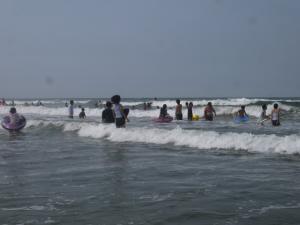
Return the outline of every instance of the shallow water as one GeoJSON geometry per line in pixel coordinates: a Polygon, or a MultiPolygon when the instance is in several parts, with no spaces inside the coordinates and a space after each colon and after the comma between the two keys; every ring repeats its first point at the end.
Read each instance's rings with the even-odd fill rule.
{"type": "MultiPolygon", "coordinates": [[[[258,126],[253,115],[248,124],[235,124],[229,115],[219,115],[214,122],[192,122],[184,121],[167,124],[155,124],[148,115],[158,113],[154,109],[146,112],[141,109],[136,109],[136,113],[129,114],[131,120],[126,129],[117,129],[112,126],[99,123],[102,109],[93,109],[86,106],[88,119],[84,121],[77,119],[71,120],[62,115],[52,113],[51,109],[61,110],[64,99],[54,104],[38,107],[16,106],[28,118],[28,126],[19,134],[10,134],[0,128],[0,224],[151,224],[211,224],[220,225],[229,224],[296,225],[300,224],[300,151],[298,103],[293,103],[280,128],[275,128],[269,125],[258,126]],[[51,113],[39,114],[43,110],[51,113]]],[[[132,99],[128,102],[139,104],[140,100],[132,99]]],[[[252,100],[247,99],[248,103],[258,108],[252,100]]],[[[7,107],[0,109],[3,114],[7,107]]],[[[91,104],[88,99],[84,104],[91,104]]],[[[228,104],[227,108],[236,106],[228,104]]]]}

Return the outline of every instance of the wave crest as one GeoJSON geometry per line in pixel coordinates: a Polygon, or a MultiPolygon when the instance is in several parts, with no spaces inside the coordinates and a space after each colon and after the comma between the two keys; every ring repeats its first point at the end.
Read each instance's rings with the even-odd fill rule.
{"type": "Polygon", "coordinates": [[[272,153],[291,154],[300,153],[300,136],[295,134],[283,136],[278,136],[274,134],[270,134],[258,135],[250,133],[232,133],[234,132],[219,133],[214,131],[192,130],[185,130],[178,127],[174,129],[168,130],[160,128],[133,128],[119,129],[115,128],[114,124],[109,125],[81,122],[83,123],[73,122],[61,122],[39,121],[28,121],[28,126],[47,126],[52,125],[62,127],[64,132],[77,132],[78,135],[82,137],[88,137],[100,139],[106,139],[115,142],[128,142],[145,143],[161,145],[168,144],[172,144],[176,146],[186,146],[194,148],[203,149],[243,150],[251,152],[272,153]]]}

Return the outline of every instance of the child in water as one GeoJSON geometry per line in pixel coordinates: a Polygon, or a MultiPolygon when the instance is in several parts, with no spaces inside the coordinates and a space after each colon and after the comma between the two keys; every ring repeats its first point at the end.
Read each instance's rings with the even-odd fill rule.
{"type": "Polygon", "coordinates": [[[117,128],[125,128],[126,126],[126,121],[128,121],[127,115],[124,113],[124,109],[122,105],[120,104],[121,100],[121,97],[118,95],[116,95],[112,97],[111,100],[115,105],[114,109],[114,113],[116,125],[117,128]]]}
{"type": "Polygon", "coordinates": [[[182,104],[180,104],[180,100],[178,99],[177,98],[176,103],[177,103],[176,110],[175,114],[176,120],[182,120],[183,119],[182,110],[182,104]]]}
{"type": "Polygon", "coordinates": [[[208,102],[208,103],[205,109],[204,110],[204,114],[205,120],[209,121],[213,121],[214,116],[216,116],[216,113],[214,108],[213,107],[211,102],[208,102]]]}
{"type": "Polygon", "coordinates": [[[240,110],[238,110],[238,113],[237,111],[236,116],[241,117],[248,117],[248,115],[245,110],[245,106],[243,105],[242,105],[240,110]]]}
{"type": "Polygon", "coordinates": [[[167,106],[165,103],[161,109],[160,108],[160,113],[159,118],[164,118],[169,117],[169,115],[167,111],[167,106]]]}
{"type": "Polygon", "coordinates": [[[12,107],[9,112],[10,124],[17,124],[19,122],[20,118],[19,113],[18,115],[17,111],[15,107],[12,107]]]}
{"type": "Polygon", "coordinates": [[[86,117],[85,110],[86,109],[82,108],[80,113],[79,116],[80,119],[85,119],[86,117]]]}
{"type": "Polygon", "coordinates": [[[271,113],[271,118],[273,127],[274,126],[280,126],[280,111],[281,111],[277,103],[275,103],[273,107],[274,107],[271,113]]]}

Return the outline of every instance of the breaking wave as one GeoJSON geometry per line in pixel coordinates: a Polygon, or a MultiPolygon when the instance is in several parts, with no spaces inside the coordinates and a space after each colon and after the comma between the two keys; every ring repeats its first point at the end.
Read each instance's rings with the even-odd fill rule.
{"type": "Polygon", "coordinates": [[[93,123],[83,123],[62,121],[56,122],[32,120],[34,121],[28,121],[28,126],[47,126],[52,125],[61,127],[64,132],[75,132],[82,137],[88,137],[100,139],[106,139],[113,142],[126,142],[145,143],[161,145],[170,144],[177,146],[186,146],[199,149],[213,149],[236,150],[244,150],[250,152],[272,153],[291,154],[300,153],[300,136],[295,134],[283,136],[278,136],[274,134],[269,134],[259,135],[248,133],[236,133],[232,132],[220,133],[214,131],[192,130],[185,130],[178,127],[174,129],[168,130],[160,128],[137,128],[116,129],[114,125],[108,125],[93,123]]]}

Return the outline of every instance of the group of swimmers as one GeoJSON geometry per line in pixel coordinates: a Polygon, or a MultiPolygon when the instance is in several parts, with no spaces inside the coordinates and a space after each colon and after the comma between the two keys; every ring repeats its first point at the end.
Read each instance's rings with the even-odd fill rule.
{"type": "MultiPolygon", "coordinates": [[[[15,104],[14,100],[10,100],[12,101],[9,103],[3,98],[1,99],[0,100],[0,106],[15,106],[15,104]]],[[[37,103],[32,102],[30,103],[26,102],[25,101],[24,106],[44,106],[44,105],[39,99],[37,103]]]]}
{"type": "Polygon", "coordinates": [[[11,102],[12,103],[7,103],[7,101],[3,98],[1,99],[0,100],[0,106],[14,106],[15,104],[13,99],[11,102]]]}
{"type": "MultiPolygon", "coordinates": [[[[280,126],[280,113],[281,111],[278,104],[276,102],[273,106],[273,110],[272,110],[270,115],[267,115],[266,111],[267,109],[267,105],[265,104],[262,105],[262,112],[260,118],[260,122],[263,126],[264,121],[271,120],[273,126],[280,126]]],[[[217,115],[215,110],[210,101],[204,109],[204,114],[203,118],[208,121],[213,121],[214,119],[217,115]]],[[[177,105],[175,111],[175,116],[176,120],[183,120],[183,116],[182,111],[183,107],[178,98],[176,101],[177,105]]],[[[193,116],[193,103],[191,102],[186,102],[187,113],[187,117],[189,121],[192,121],[194,117],[193,116]]],[[[235,113],[235,116],[241,118],[249,118],[249,117],[245,110],[246,106],[242,105],[240,109],[235,113]]],[[[168,105],[164,104],[160,111],[160,113],[159,118],[163,118],[170,117],[170,116],[167,111],[167,106],[168,105]]]]}
{"type": "Polygon", "coordinates": [[[280,109],[278,104],[276,102],[273,106],[273,108],[270,115],[267,115],[266,111],[267,109],[267,105],[262,105],[262,112],[260,117],[261,121],[261,123],[262,125],[264,121],[271,120],[273,126],[280,126],[280,119],[281,109],[280,109]]]}
{"type": "MultiPolygon", "coordinates": [[[[111,101],[107,101],[105,106],[106,106],[104,110],[102,112],[102,122],[105,123],[115,123],[117,128],[125,127],[126,126],[126,122],[129,122],[128,115],[129,111],[123,107],[120,103],[122,98],[118,95],[116,95],[111,98],[111,101]],[[114,103],[114,108],[113,106],[114,103]]],[[[70,103],[68,108],[69,110],[69,118],[73,119],[74,117],[74,101],[70,99],[70,103]]],[[[81,119],[85,119],[86,118],[85,109],[81,107],[81,113],[80,111],[79,118],[81,119]]]]}
{"type": "MultiPolygon", "coordinates": [[[[121,99],[120,95],[116,95],[111,98],[111,101],[108,101],[105,108],[102,113],[102,123],[116,123],[116,127],[125,127],[127,121],[129,121],[127,117],[128,113],[120,103],[121,99]],[[114,103],[114,108],[112,107],[114,103]]],[[[268,120],[271,120],[273,126],[280,126],[280,108],[276,102],[273,107],[274,107],[270,115],[267,115],[266,110],[268,109],[266,104],[262,105],[262,112],[260,118],[261,124],[268,120]]],[[[208,121],[213,121],[217,115],[215,110],[212,104],[212,102],[208,102],[207,106],[204,109],[204,114],[203,118],[208,121]]],[[[183,107],[180,100],[178,98],[175,103],[177,103],[175,111],[175,116],[176,120],[183,120],[183,112],[182,114],[183,107]]],[[[186,102],[187,114],[188,121],[192,121],[194,117],[193,112],[193,102],[186,102]]],[[[243,104],[240,109],[235,113],[235,116],[241,118],[249,118],[249,117],[243,104]]],[[[163,118],[170,117],[167,111],[167,106],[165,103],[161,108],[159,118],[163,118]]],[[[73,119],[74,109],[74,101],[71,99],[69,109],[69,117],[73,119]]],[[[82,108],[80,115],[79,113],[79,118],[83,119],[86,117],[84,108],[82,108]]]]}
{"type": "MultiPolygon", "coordinates": [[[[102,123],[115,123],[117,128],[125,127],[127,122],[129,122],[128,117],[129,109],[124,108],[121,103],[121,97],[118,95],[116,95],[111,98],[111,101],[106,102],[106,106],[102,113],[102,123]]],[[[271,120],[273,126],[280,126],[280,117],[281,111],[277,103],[275,103],[272,110],[270,115],[267,115],[267,105],[262,105],[262,110],[260,118],[260,123],[263,124],[266,120],[271,120]]],[[[210,101],[204,109],[204,114],[203,118],[208,121],[213,121],[217,115],[215,110],[210,101]]],[[[175,116],[176,120],[183,120],[183,115],[182,111],[183,107],[178,98],[176,102],[175,116]]],[[[186,102],[187,111],[187,117],[189,121],[193,120],[193,102],[186,102]]],[[[170,117],[167,111],[167,106],[165,103],[160,110],[159,118],[163,118],[170,117]]],[[[246,113],[245,106],[241,106],[241,107],[235,114],[236,117],[248,117],[248,114],[246,113]]],[[[17,121],[19,116],[17,112],[15,107],[11,107],[9,115],[13,121],[17,121]]],[[[74,118],[74,101],[70,99],[70,103],[68,107],[69,114],[69,118],[74,118]]],[[[85,109],[81,107],[81,111],[79,115],[80,119],[86,119],[85,109]]]]}
{"type": "MultiPolygon", "coordinates": [[[[204,110],[204,116],[205,120],[209,121],[213,121],[214,117],[216,116],[216,112],[211,102],[208,102],[208,103],[204,110]]],[[[178,98],[176,101],[177,104],[175,110],[175,116],[176,120],[183,120],[183,112],[182,114],[183,107],[180,100],[178,98]]],[[[193,119],[193,103],[191,102],[187,102],[185,103],[187,110],[187,117],[189,121],[192,121],[193,119]]],[[[160,118],[170,117],[170,116],[167,112],[167,106],[168,105],[164,104],[160,111],[159,119],[160,118]]]]}
{"type": "MultiPolygon", "coordinates": [[[[271,120],[273,126],[280,126],[280,117],[281,109],[280,109],[278,104],[276,102],[273,106],[273,108],[270,115],[267,115],[267,105],[265,104],[262,105],[262,111],[260,117],[260,121],[259,121],[262,126],[266,120],[271,120]]],[[[236,116],[243,117],[249,117],[246,112],[245,110],[245,106],[241,106],[241,109],[237,112],[236,116]]]]}

